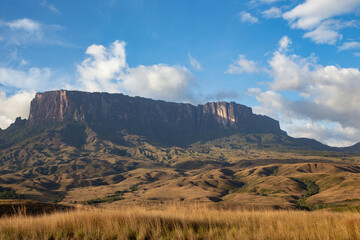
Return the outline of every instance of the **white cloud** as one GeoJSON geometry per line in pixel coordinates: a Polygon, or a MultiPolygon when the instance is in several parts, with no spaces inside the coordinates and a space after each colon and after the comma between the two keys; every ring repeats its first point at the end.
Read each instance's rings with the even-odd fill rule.
{"type": "MultiPolygon", "coordinates": [[[[292,118],[288,114],[288,112],[286,106],[286,99],[282,97],[283,96],[279,93],[275,91],[271,90],[263,91],[259,88],[251,88],[247,90],[247,94],[250,95],[254,96],[256,99],[260,104],[261,105],[253,107],[254,112],[269,116],[276,119],[280,120],[284,120],[284,118],[286,123],[287,122],[292,118]],[[283,117],[281,116],[286,115],[289,117],[287,119],[283,117]]],[[[281,124],[283,124],[283,121],[281,121],[281,124]]]]}
{"type": "Polygon", "coordinates": [[[88,47],[86,51],[86,55],[91,55],[83,61],[82,64],[77,66],[77,70],[79,74],[79,80],[84,86],[86,91],[102,91],[117,92],[119,91],[118,80],[117,80],[121,72],[127,67],[126,60],[125,46],[125,42],[121,41],[116,41],[111,44],[110,48],[108,49],[101,45],[96,45],[94,44],[88,47]]]}
{"type": "Polygon", "coordinates": [[[328,44],[333,45],[337,43],[338,41],[342,39],[342,35],[337,31],[343,28],[352,26],[354,22],[342,22],[335,20],[328,20],[323,22],[317,27],[315,29],[304,34],[304,37],[312,39],[315,43],[320,44],[328,44]]]}
{"type": "Polygon", "coordinates": [[[18,117],[27,118],[29,114],[30,107],[30,103],[36,93],[33,91],[21,91],[11,96],[7,96],[5,92],[0,91],[0,128],[4,129],[8,127],[11,123],[13,123],[17,116],[18,117]]]}
{"type": "Polygon", "coordinates": [[[291,39],[289,37],[285,36],[283,36],[279,42],[279,50],[280,52],[285,51],[287,51],[290,46],[292,43],[291,39]]]}
{"type": "MultiPolygon", "coordinates": [[[[342,45],[338,47],[339,51],[347,50],[352,49],[359,49],[360,47],[360,42],[354,41],[350,41],[352,42],[346,42],[342,44],[342,45]]],[[[356,56],[356,53],[355,54],[356,56]]]]}
{"type": "Polygon", "coordinates": [[[336,0],[307,0],[303,3],[298,5],[291,10],[283,14],[283,18],[290,22],[291,28],[299,29],[307,31],[304,36],[305,38],[309,38],[318,44],[334,44],[343,37],[339,32],[342,28],[353,27],[356,21],[346,22],[339,20],[335,20],[332,18],[356,12],[360,4],[360,0],[344,0],[340,1],[336,0]]]}
{"type": "Polygon", "coordinates": [[[291,124],[287,124],[287,126],[285,126],[288,130],[291,135],[297,137],[314,138],[331,146],[343,147],[352,145],[359,140],[358,135],[359,137],[360,131],[354,128],[348,127],[343,128],[340,124],[336,123],[329,126],[327,122],[315,122],[307,120],[294,120],[291,124]]]}
{"type": "Polygon", "coordinates": [[[250,14],[251,13],[245,12],[244,11],[237,14],[237,15],[242,23],[246,23],[253,24],[258,22],[258,18],[255,17],[250,14]]]}
{"type": "Polygon", "coordinates": [[[202,69],[202,67],[198,60],[191,56],[189,52],[188,57],[189,57],[189,61],[192,67],[199,71],[203,70],[202,69]]]}
{"type": "Polygon", "coordinates": [[[253,108],[255,113],[267,115],[279,120],[282,128],[291,136],[296,137],[302,137],[315,139],[331,146],[349,146],[359,141],[360,132],[357,128],[351,127],[343,127],[340,123],[323,120],[316,121],[307,116],[300,114],[293,109],[294,102],[293,102],[288,99],[284,98],[281,94],[271,90],[265,91],[264,92],[260,89],[249,89],[248,93],[254,96],[261,105],[253,108]]]}
{"type": "Polygon", "coordinates": [[[146,66],[141,65],[135,68],[130,68],[128,72],[121,77],[122,81],[120,87],[130,92],[131,95],[136,95],[158,99],[177,101],[188,101],[192,102],[194,99],[189,85],[193,75],[184,67],[180,66],[169,66],[165,64],[156,64],[158,65],[146,66]]]}
{"type": "Polygon", "coordinates": [[[271,87],[276,90],[301,90],[306,84],[309,80],[309,71],[310,65],[308,61],[303,59],[296,55],[287,55],[281,52],[275,52],[273,58],[269,62],[271,69],[270,73],[274,80],[271,84],[271,87]]]}
{"type": "Polygon", "coordinates": [[[274,79],[270,84],[271,90],[265,91],[258,89],[249,89],[249,94],[254,95],[261,105],[253,109],[258,112],[272,116],[280,120],[286,131],[296,136],[309,136],[304,133],[311,134],[315,138],[329,144],[333,144],[341,145],[358,142],[360,138],[359,132],[360,124],[358,120],[360,117],[360,95],[357,93],[360,88],[360,71],[356,68],[342,68],[338,66],[324,66],[317,63],[314,57],[305,58],[295,55],[288,55],[286,51],[276,50],[269,62],[270,68],[269,72],[274,79]],[[285,98],[282,92],[295,91],[298,95],[296,100],[285,98]],[[320,132],[327,133],[320,136],[320,132]]]}
{"type": "Polygon", "coordinates": [[[309,38],[313,40],[315,43],[320,44],[326,44],[335,45],[342,37],[342,35],[337,32],[323,26],[317,27],[314,31],[308,32],[305,34],[304,35],[305,38],[309,38]]]}
{"type": "Polygon", "coordinates": [[[193,78],[189,70],[181,66],[171,66],[164,64],[158,64],[150,66],[145,66],[141,65],[134,68],[128,66],[126,60],[125,42],[116,41],[107,48],[101,45],[92,45],[85,51],[91,57],[86,58],[77,68],[79,76],[79,81],[83,90],[91,91],[124,92],[131,95],[139,95],[144,97],[148,97],[165,100],[178,101],[194,101],[193,92],[191,86],[193,78]]]}
{"type": "Polygon", "coordinates": [[[6,40],[12,44],[20,45],[21,43],[26,42],[35,41],[39,41],[43,39],[44,34],[43,30],[43,26],[38,22],[30,19],[24,18],[25,19],[20,19],[8,22],[0,22],[0,26],[5,26],[9,29],[5,33],[7,36],[6,40]]]}
{"type": "Polygon", "coordinates": [[[0,68],[0,86],[3,86],[7,89],[12,91],[16,90],[35,91],[45,91],[55,89],[64,88],[68,87],[71,79],[70,77],[62,72],[57,71],[49,68],[42,68],[32,67],[28,68],[26,67],[28,63],[23,59],[19,61],[18,68],[14,68],[4,67],[0,68]]]}
{"type": "MultiPolygon", "coordinates": [[[[270,72],[274,80],[271,84],[272,89],[283,91],[297,91],[303,96],[312,98],[314,103],[322,105],[333,110],[337,109],[339,111],[347,111],[360,114],[360,107],[355,101],[360,101],[360,97],[355,90],[360,88],[360,82],[356,79],[360,79],[360,73],[359,69],[353,68],[341,68],[337,66],[323,66],[316,63],[315,57],[305,58],[295,55],[288,55],[283,52],[276,51],[269,63],[271,70],[270,72]]],[[[315,104],[312,108],[316,108],[315,104]]]]}
{"type": "Polygon", "coordinates": [[[9,45],[18,45],[34,43],[41,43],[57,45],[64,46],[71,46],[71,44],[66,44],[58,39],[56,32],[63,28],[58,25],[46,25],[34,20],[26,18],[10,21],[4,21],[0,20],[0,34],[7,37],[2,40],[9,45]]]}
{"type": "Polygon", "coordinates": [[[12,29],[23,30],[31,33],[35,33],[39,34],[41,31],[41,24],[38,22],[30,19],[24,18],[25,19],[20,19],[10,22],[6,22],[5,24],[12,29]]]}
{"type": "Polygon", "coordinates": [[[30,68],[26,71],[16,69],[8,68],[0,68],[0,84],[10,87],[13,87],[21,89],[35,89],[40,90],[49,87],[52,74],[51,70],[48,68],[36,68],[32,67],[34,68],[30,68]]]}
{"type": "Polygon", "coordinates": [[[59,10],[52,4],[49,3],[45,0],[44,0],[40,3],[41,5],[42,6],[49,9],[50,10],[55,13],[60,14],[59,10]]]}
{"type": "Polygon", "coordinates": [[[300,4],[293,9],[283,14],[283,16],[286,20],[290,21],[292,27],[295,28],[304,29],[308,30],[316,27],[324,20],[328,19],[345,14],[351,13],[355,11],[360,5],[360,0],[340,0],[342,1],[334,0],[306,0],[304,4],[300,4]]]}
{"type": "Polygon", "coordinates": [[[234,64],[231,64],[226,72],[227,73],[233,74],[252,73],[258,73],[259,71],[256,62],[247,59],[245,55],[240,55],[239,54],[238,59],[234,64]]]}
{"type": "Polygon", "coordinates": [[[262,12],[263,17],[268,18],[280,18],[282,16],[282,12],[281,9],[274,7],[271,8],[262,12]]]}
{"type": "Polygon", "coordinates": [[[355,51],[354,56],[359,57],[360,57],[360,52],[356,52],[355,51]]]}

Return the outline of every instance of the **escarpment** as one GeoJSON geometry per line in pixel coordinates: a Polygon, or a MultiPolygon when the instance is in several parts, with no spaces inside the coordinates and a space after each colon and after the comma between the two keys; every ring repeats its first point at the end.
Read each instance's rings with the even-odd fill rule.
{"type": "Polygon", "coordinates": [[[253,113],[251,108],[234,102],[212,102],[196,106],[184,103],[177,103],[155,100],[139,97],[132,97],[121,94],[95,93],[60,90],[41,93],[37,93],[31,104],[30,114],[27,122],[31,125],[41,123],[46,123],[48,124],[65,121],[72,121],[88,123],[102,129],[106,128],[110,132],[114,133],[120,130],[125,130],[131,133],[154,137],[162,140],[171,142],[176,139],[187,142],[190,141],[208,139],[240,132],[247,133],[266,133],[285,134],[280,128],[279,122],[266,116],[258,115],[253,113]]]}

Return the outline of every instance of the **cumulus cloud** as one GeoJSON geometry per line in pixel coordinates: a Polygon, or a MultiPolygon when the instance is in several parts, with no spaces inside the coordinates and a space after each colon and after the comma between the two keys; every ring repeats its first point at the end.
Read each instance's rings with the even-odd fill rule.
{"type": "Polygon", "coordinates": [[[193,101],[193,96],[189,85],[193,75],[184,67],[180,66],[171,66],[164,64],[156,64],[158,65],[146,66],[141,65],[135,68],[130,68],[127,73],[122,78],[121,87],[133,95],[136,95],[153,98],[177,101],[181,100],[184,101],[193,101]]]}
{"type": "Polygon", "coordinates": [[[303,37],[312,39],[315,43],[322,44],[334,44],[343,37],[339,32],[340,29],[348,27],[354,26],[354,22],[351,23],[332,19],[336,17],[356,12],[360,4],[360,0],[345,0],[341,1],[333,0],[306,0],[305,2],[288,11],[283,14],[283,18],[287,20],[292,28],[299,29],[307,31],[303,37]]]}
{"type": "MultiPolygon", "coordinates": [[[[360,79],[360,73],[359,69],[353,68],[343,68],[331,65],[325,66],[316,63],[316,58],[313,57],[305,58],[295,55],[288,55],[282,52],[276,51],[269,62],[271,68],[270,72],[274,80],[271,84],[272,89],[279,91],[296,91],[309,100],[312,106],[304,106],[302,112],[306,109],[320,108],[312,113],[313,117],[320,113],[320,109],[324,109],[323,114],[325,117],[325,112],[329,112],[328,120],[339,121],[335,117],[335,113],[342,115],[356,114],[360,114],[360,107],[356,102],[360,101],[360,96],[356,93],[360,86],[359,77],[360,79]]],[[[349,121],[344,117],[341,122],[344,124],[349,121]]],[[[320,115],[317,119],[321,119],[320,115]]],[[[306,103],[303,100],[302,104],[306,103]]]]}
{"type": "Polygon", "coordinates": [[[133,68],[129,67],[126,61],[126,57],[125,42],[121,41],[116,41],[107,48],[102,45],[92,45],[86,50],[86,54],[90,56],[77,66],[77,70],[79,75],[78,79],[81,85],[81,88],[88,91],[126,92],[127,94],[166,100],[177,101],[184,101],[191,102],[195,101],[192,88],[193,81],[193,77],[190,71],[186,68],[182,66],[171,66],[164,64],[159,64],[148,66],[141,65],[133,68]]]}
{"type": "Polygon", "coordinates": [[[258,22],[258,18],[255,17],[250,14],[250,13],[243,11],[244,12],[239,12],[237,15],[242,23],[246,23],[253,24],[258,22]]]}
{"type": "Polygon", "coordinates": [[[282,16],[282,12],[281,9],[280,9],[276,7],[273,7],[269,9],[262,12],[263,17],[270,19],[271,18],[280,18],[282,16]]]}
{"type": "Polygon", "coordinates": [[[265,115],[270,116],[276,119],[280,119],[280,114],[286,114],[286,104],[284,104],[285,100],[280,94],[275,91],[270,90],[266,91],[263,91],[259,88],[251,88],[247,90],[247,94],[254,96],[256,99],[261,105],[260,106],[256,106],[252,109],[257,112],[265,115]]]}
{"type": "Polygon", "coordinates": [[[17,116],[18,117],[27,118],[29,114],[30,107],[30,103],[36,93],[33,91],[20,91],[17,93],[13,95],[8,97],[5,92],[0,91],[0,128],[4,129],[8,127],[11,123],[13,123],[17,116]]]}
{"type": "Polygon", "coordinates": [[[190,55],[190,53],[188,54],[189,60],[189,61],[192,67],[197,70],[200,71],[202,70],[202,67],[198,60],[190,55]]]}
{"type": "Polygon", "coordinates": [[[268,62],[271,68],[270,75],[273,77],[274,81],[270,84],[273,89],[282,91],[287,90],[293,90],[297,91],[303,89],[311,79],[309,74],[311,66],[311,59],[304,59],[296,55],[288,55],[282,52],[278,51],[274,53],[273,58],[268,62]]]}
{"type": "Polygon", "coordinates": [[[118,78],[121,72],[123,72],[126,67],[127,69],[125,47],[125,42],[121,41],[116,41],[110,45],[109,49],[107,49],[103,46],[94,44],[88,47],[85,53],[90,56],[84,60],[81,64],[77,66],[77,70],[79,74],[79,80],[84,86],[86,91],[100,91],[119,92],[119,83],[118,78]]]}
{"type": "Polygon", "coordinates": [[[241,53],[238,57],[238,61],[237,59],[234,63],[235,64],[231,64],[226,72],[227,73],[232,74],[236,74],[249,73],[249,74],[253,73],[257,73],[259,72],[259,68],[257,66],[256,62],[251,60],[248,60],[245,55],[241,55],[241,53]]]}
{"type": "Polygon", "coordinates": [[[281,51],[281,40],[278,49],[269,61],[269,72],[274,80],[269,84],[271,90],[263,91],[259,89],[249,89],[248,93],[254,96],[261,105],[255,108],[256,111],[277,118],[284,124],[285,128],[289,133],[299,137],[302,136],[309,136],[304,133],[312,134],[313,137],[329,144],[338,145],[345,145],[350,143],[354,143],[360,140],[359,134],[360,124],[358,120],[360,117],[360,95],[357,93],[360,88],[360,71],[356,68],[343,68],[331,65],[325,66],[318,64],[313,56],[306,58],[296,55],[290,55],[285,51],[281,51]],[[284,97],[283,92],[288,92],[290,91],[298,93],[296,100],[284,97]],[[327,134],[319,135],[320,130],[327,134]],[[301,119],[302,123],[298,124],[301,119]]]}
{"type": "Polygon", "coordinates": [[[255,113],[267,115],[279,120],[281,124],[281,128],[285,130],[290,136],[297,137],[303,137],[315,139],[331,146],[349,146],[359,141],[359,136],[360,132],[357,128],[348,126],[348,127],[342,125],[338,122],[334,122],[326,120],[316,120],[301,113],[300,113],[292,108],[297,104],[285,98],[280,94],[272,90],[264,91],[260,89],[248,89],[248,94],[255,96],[260,105],[253,108],[255,113]]]}

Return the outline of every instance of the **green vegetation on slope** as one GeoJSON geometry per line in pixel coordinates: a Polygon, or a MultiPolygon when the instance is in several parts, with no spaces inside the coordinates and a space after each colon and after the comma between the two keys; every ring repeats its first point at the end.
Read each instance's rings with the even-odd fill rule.
{"type": "Polygon", "coordinates": [[[298,182],[303,184],[306,186],[307,192],[303,195],[297,200],[297,203],[300,208],[306,209],[310,210],[310,206],[306,204],[306,199],[318,193],[319,193],[319,186],[313,181],[309,179],[302,179],[290,177],[290,179],[291,179],[298,182]]]}
{"type": "Polygon", "coordinates": [[[0,185],[0,199],[21,199],[24,197],[22,196],[21,195],[16,193],[17,192],[12,189],[13,188],[5,187],[1,187],[0,185]]]}

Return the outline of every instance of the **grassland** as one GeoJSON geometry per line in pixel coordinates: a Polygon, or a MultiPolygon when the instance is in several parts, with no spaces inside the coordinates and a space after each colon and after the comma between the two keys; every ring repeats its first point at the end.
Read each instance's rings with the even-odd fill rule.
{"type": "Polygon", "coordinates": [[[0,239],[260,239],[350,239],[360,239],[360,214],[353,212],[337,212],[317,211],[313,212],[301,211],[276,211],[270,210],[254,211],[209,209],[204,207],[175,205],[160,208],[148,208],[140,207],[109,209],[89,208],[81,208],[74,211],[62,212],[37,216],[27,216],[22,212],[17,215],[0,218],[0,239]]]}

